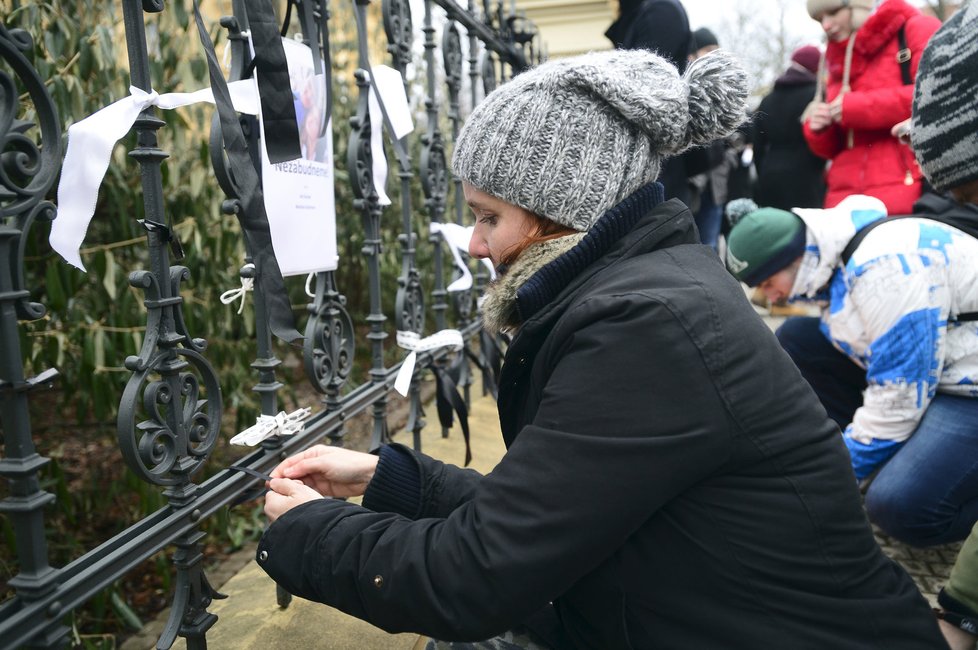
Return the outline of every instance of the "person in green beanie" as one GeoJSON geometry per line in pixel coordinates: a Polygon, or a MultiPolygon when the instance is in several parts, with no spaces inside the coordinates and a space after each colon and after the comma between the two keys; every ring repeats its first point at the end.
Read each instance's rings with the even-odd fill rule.
{"type": "Polygon", "coordinates": [[[743,216],[731,230],[726,255],[727,268],[741,281],[762,290],[771,302],[809,302],[821,307],[821,317],[789,317],[775,334],[819,398],[828,415],[841,427],[857,481],[867,484],[866,507],[870,518],[892,537],[918,547],[964,540],[978,517],[978,474],[972,468],[978,452],[978,330],[975,321],[958,321],[958,315],[978,310],[978,239],[943,223],[923,218],[897,219],[873,229],[853,248],[848,245],[858,233],[886,217],[886,207],[875,197],[854,195],[830,209],[757,209],[743,216]]]}

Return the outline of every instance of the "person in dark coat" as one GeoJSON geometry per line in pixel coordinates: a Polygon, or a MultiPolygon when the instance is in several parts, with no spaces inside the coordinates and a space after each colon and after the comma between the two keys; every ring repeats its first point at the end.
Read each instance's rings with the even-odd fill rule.
{"type": "Polygon", "coordinates": [[[619,16],[604,34],[617,49],[644,49],[656,52],[665,58],[681,72],[685,69],[692,46],[692,36],[686,11],[679,0],[621,0],[619,4],[619,16]]]}
{"type": "MultiPolygon", "coordinates": [[[[717,249],[719,236],[722,229],[723,208],[727,200],[728,182],[731,170],[736,164],[736,157],[730,143],[723,139],[708,144],[706,149],[709,165],[707,170],[690,178],[692,200],[688,204],[694,214],[694,218],[702,243],[717,249]]],[[[692,61],[720,48],[718,39],[710,29],[703,27],[693,31],[689,60],[692,61]]]]}
{"type": "MultiPolygon", "coordinates": [[[[619,0],[619,16],[604,34],[617,49],[641,49],[653,51],[664,57],[682,73],[686,66],[694,44],[687,14],[680,0],[619,0]]],[[[687,205],[691,204],[693,198],[688,179],[709,169],[710,162],[706,149],[697,149],[665,160],[658,181],[664,185],[667,198],[677,198],[687,205]]]]}
{"type": "Polygon", "coordinates": [[[805,139],[802,124],[802,116],[815,95],[820,53],[817,47],[809,45],[797,49],[792,55],[789,67],[775,82],[774,88],[762,101],[754,116],[753,129],[754,161],[757,172],[754,199],[760,205],[786,210],[796,207],[811,208],[823,207],[825,192],[825,160],[812,153],[805,139]]]}
{"type": "Polygon", "coordinates": [[[665,59],[643,51],[612,51],[553,61],[523,73],[490,93],[469,117],[456,143],[452,166],[476,219],[469,250],[501,270],[482,304],[485,327],[513,334],[500,377],[499,416],[507,452],[488,476],[445,464],[401,445],[382,446],[377,456],[321,445],[275,468],[264,510],[273,521],[256,549],[259,566],[294,595],[329,604],[391,632],[414,631],[445,641],[428,647],[630,649],[675,648],[926,649],[943,647],[936,621],[908,575],[881,552],[866,520],[841,435],[711,248],[699,243],[689,210],[655,183],[663,155],[726,136],[745,118],[748,77],[733,57],[718,51],[692,63],[681,78],[665,59]],[[324,497],[363,494],[363,506],[324,497]]]}

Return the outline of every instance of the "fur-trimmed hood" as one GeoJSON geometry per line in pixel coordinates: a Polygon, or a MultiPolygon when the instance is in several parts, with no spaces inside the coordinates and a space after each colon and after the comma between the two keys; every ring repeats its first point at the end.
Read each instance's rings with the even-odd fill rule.
{"type": "Polygon", "coordinates": [[[517,303],[517,293],[527,280],[542,268],[576,246],[586,233],[575,233],[566,236],[541,242],[527,248],[519,257],[488,289],[482,307],[483,325],[492,333],[518,328],[522,321],[517,303]]]}
{"type": "Polygon", "coordinates": [[[530,246],[519,257],[489,288],[482,304],[483,324],[491,332],[516,329],[553,299],[589,266],[615,248],[632,230],[636,223],[664,200],[662,184],[654,182],[644,186],[604,213],[587,232],[576,233],[530,246]]]}

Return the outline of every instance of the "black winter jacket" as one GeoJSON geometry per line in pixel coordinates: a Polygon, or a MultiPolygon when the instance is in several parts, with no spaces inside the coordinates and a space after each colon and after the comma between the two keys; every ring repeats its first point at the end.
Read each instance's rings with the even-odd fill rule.
{"type": "MultiPolygon", "coordinates": [[[[687,14],[680,0],[622,0],[619,4],[621,13],[604,34],[617,49],[642,49],[656,52],[674,65],[681,74],[685,70],[692,43],[692,37],[687,14]]],[[[680,155],[668,157],[663,163],[658,181],[665,186],[666,198],[676,198],[688,204],[692,198],[688,180],[693,176],[706,172],[709,168],[708,154],[704,148],[694,148],[680,155]]]]}
{"type": "Polygon", "coordinates": [[[295,507],[270,526],[257,549],[261,565],[280,584],[296,595],[330,604],[390,631],[415,631],[451,641],[492,637],[553,603],[568,647],[610,650],[619,648],[905,650],[943,647],[933,616],[907,574],[880,552],[863,512],[844,443],[815,397],[712,250],[698,243],[689,211],[676,200],[658,204],[662,187],[653,183],[608,212],[575,247],[534,274],[516,294],[523,325],[506,353],[499,395],[500,418],[508,452],[487,477],[399,448],[413,471],[385,471],[383,459],[363,503],[394,504],[399,513],[378,512],[329,498],[295,507]]]}
{"type": "Polygon", "coordinates": [[[795,207],[819,208],[823,206],[825,193],[825,160],[811,152],[803,134],[801,116],[814,97],[815,83],[813,75],[809,82],[788,83],[779,81],[771,92],[762,101],[754,116],[754,160],[758,175],[755,187],[755,201],[762,206],[790,210],[795,207]]]}

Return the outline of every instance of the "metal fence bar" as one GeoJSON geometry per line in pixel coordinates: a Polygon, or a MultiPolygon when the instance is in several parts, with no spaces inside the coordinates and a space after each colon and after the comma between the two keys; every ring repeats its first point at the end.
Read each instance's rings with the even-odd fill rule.
{"type": "MultiPolygon", "coordinates": [[[[23,274],[25,240],[35,221],[52,220],[55,207],[44,199],[56,176],[61,159],[61,129],[57,111],[36,71],[25,56],[34,47],[30,37],[24,30],[8,29],[0,22],[0,59],[13,70],[13,78],[0,68],[0,124],[7,125],[8,133],[1,134],[6,152],[11,139],[16,139],[12,147],[17,153],[15,167],[5,152],[0,178],[0,347],[0,427],[3,433],[5,457],[0,460],[0,475],[9,482],[9,495],[0,502],[0,512],[10,518],[16,536],[19,573],[9,581],[17,595],[14,603],[0,609],[0,620],[8,612],[43,601],[57,589],[62,572],[50,566],[44,528],[43,510],[56,497],[40,488],[39,472],[49,461],[38,454],[32,439],[28,403],[29,395],[52,381],[58,375],[56,370],[47,370],[27,379],[23,371],[18,319],[37,320],[45,314],[44,306],[30,301],[23,274]],[[45,146],[41,148],[23,134],[37,126],[17,119],[19,105],[16,80],[25,88],[34,107],[45,146]],[[25,178],[18,184],[12,171],[25,178]]],[[[35,644],[45,647],[53,647],[62,643],[69,630],[58,622],[37,635],[35,644]]],[[[44,610],[48,615],[57,616],[58,608],[44,610]]]]}
{"type": "MultiPolygon", "coordinates": [[[[12,520],[19,551],[14,597],[0,605],[0,648],[61,647],[66,641],[65,616],[162,549],[174,548],[175,591],[171,617],[157,645],[166,649],[181,635],[191,648],[206,648],[206,634],[217,618],[206,609],[218,594],[208,583],[201,566],[201,523],[254,487],[254,479],[228,467],[201,484],[192,481],[218,442],[222,412],[221,385],[206,356],[207,343],[188,332],[182,314],[181,284],[190,278],[186,268],[170,264],[181,253],[166,214],[161,166],[168,154],[158,147],[157,132],[166,125],[151,107],[143,111],[133,127],[137,144],[130,154],[139,165],[144,201],[141,225],[147,231],[148,269],[131,273],[131,284],[145,293],[147,327],[141,351],[124,362],[131,375],[120,401],[117,427],[121,455],[138,478],[160,487],[168,504],[58,570],[49,564],[41,509],[55,498],[40,488],[39,471],[48,462],[35,451],[27,415],[28,393],[54,379],[55,370],[24,378],[17,321],[41,318],[45,308],[29,301],[24,282],[23,242],[34,221],[54,218],[54,206],[44,200],[61,162],[59,119],[42,81],[22,54],[32,48],[24,32],[0,26],[0,53],[33,102],[45,147],[24,144],[31,179],[24,185],[11,184],[8,175],[0,174],[0,361],[0,408],[5,456],[0,462],[0,473],[9,483],[11,494],[0,503],[0,510],[12,520]]],[[[370,364],[367,381],[349,390],[346,386],[353,360],[355,331],[340,288],[341,270],[317,273],[306,324],[303,360],[311,385],[324,395],[323,407],[297,435],[271,439],[234,465],[268,472],[282,459],[326,439],[341,445],[346,420],[369,411],[373,420],[371,447],[388,441],[387,400],[401,363],[386,367],[383,346],[388,334],[380,272],[382,206],[373,187],[368,92],[370,88],[366,0],[355,0],[359,69],[355,76],[360,97],[351,124],[347,166],[363,229],[363,252],[368,270],[370,364]]],[[[465,222],[459,179],[450,180],[455,192],[452,213],[447,213],[449,183],[438,96],[439,46],[449,103],[445,109],[453,141],[460,127],[464,57],[460,25],[467,33],[471,105],[477,102],[480,75],[485,90],[540,59],[533,28],[500,2],[485,2],[479,16],[472,0],[466,10],[452,0],[426,0],[423,30],[427,127],[421,139],[421,173],[427,220],[465,222]],[[439,43],[433,8],[437,4],[447,16],[439,43]]],[[[414,172],[408,138],[394,144],[401,190],[400,250],[401,272],[393,306],[396,329],[424,334],[425,299],[417,257],[411,189],[414,172]]],[[[256,386],[263,415],[275,414],[282,384],[267,322],[265,296],[256,282],[256,386]]],[[[152,91],[144,14],[165,10],[161,0],[122,0],[132,86],[152,91]]],[[[305,42],[324,63],[329,87],[329,15],[326,0],[293,0],[305,42]]],[[[394,66],[403,73],[414,56],[410,5],[403,0],[384,0],[384,15],[394,66]]],[[[231,80],[241,78],[248,66],[246,1],[233,0],[233,15],[222,19],[232,50],[231,80]]],[[[442,238],[431,235],[434,313],[438,330],[449,324],[442,238]]],[[[223,210],[240,214],[242,206],[222,152],[223,141],[216,117],[210,140],[216,179],[227,195],[223,210]]],[[[478,272],[475,290],[452,295],[456,325],[467,342],[481,331],[473,310],[474,294],[485,284],[485,273],[478,272]]],[[[422,425],[418,376],[429,366],[447,367],[448,351],[420,352],[412,385],[409,427],[416,435],[422,425]]],[[[16,83],[0,69],[0,124],[21,135],[31,126],[16,120],[16,83]]],[[[472,378],[464,356],[455,380],[467,390],[472,378]]],[[[257,123],[243,120],[254,160],[257,123]]],[[[247,250],[242,279],[262,272],[249,263],[255,251],[247,250]]],[[[279,592],[279,603],[288,604],[288,594],[279,592]]]]}

